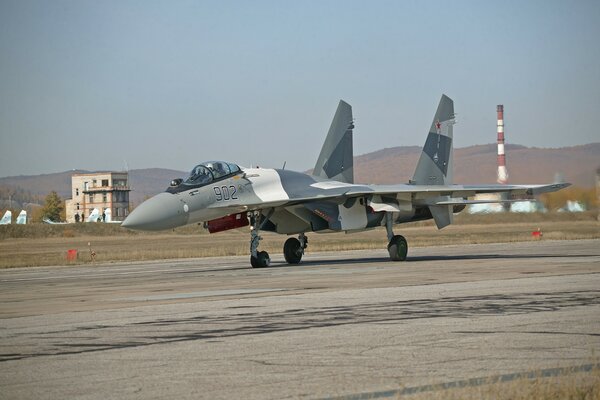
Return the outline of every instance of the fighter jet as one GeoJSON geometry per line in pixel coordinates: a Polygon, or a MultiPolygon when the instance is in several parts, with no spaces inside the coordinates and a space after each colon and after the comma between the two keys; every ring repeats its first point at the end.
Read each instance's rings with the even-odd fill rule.
{"type": "Polygon", "coordinates": [[[454,214],[463,210],[466,205],[490,202],[495,200],[468,200],[477,193],[506,193],[510,195],[532,195],[559,190],[570,184],[528,185],[456,185],[452,183],[454,107],[453,101],[444,94],[440,101],[412,179],[407,184],[387,185],[354,184],[352,140],[354,125],[351,106],[343,101],[340,102],[312,174],[281,169],[255,168],[243,168],[233,163],[221,161],[203,162],[194,167],[187,178],[173,180],[167,190],[149,199],[133,210],[123,223],[123,227],[139,230],[162,230],[202,222],[211,234],[250,225],[250,260],[252,267],[265,267],[271,265],[268,252],[259,250],[260,232],[265,231],[298,236],[288,238],[283,247],[284,258],[290,264],[299,264],[308,245],[307,232],[351,232],[386,226],[390,260],[403,261],[407,259],[408,245],[404,237],[394,233],[393,225],[433,218],[438,230],[452,223],[454,214]]]}

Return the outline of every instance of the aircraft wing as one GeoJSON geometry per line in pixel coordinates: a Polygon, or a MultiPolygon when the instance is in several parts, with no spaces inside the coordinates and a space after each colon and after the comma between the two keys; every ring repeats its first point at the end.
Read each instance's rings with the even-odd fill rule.
{"type": "Polygon", "coordinates": [[[471,202],[480,202],[473,200],[465,200],[465,198],[484,193],[506,193],[510,195],[536,195],[548,192],[554,192],[566,187],[570,186],[570,183],[557,183],[553,184],[531,185],[413,185],[409,184],[401,185],[379,185],[369,186],[373,191],[349,190],[346,195],[350,196],[373,195],[395,196],[401,199],[406,199],[408,193],[417,204],[421,200],[430,200],[440,197],[445,199],[434,202],[428,201],[421,202],[424,204],[442,204],[446,205],[455,204],[476,204],[471,202]]]}
{"type": "Polygon", "coordinates": [[[559,190],[571,184],[563,183],[540,185],[415,185],[411,184],[393,185],[355,185],[342,183],[333,185],[330,189],[323,189],[306,196],[290,196],[276,200],[242,204],[231,204],[220,210],[232,214],[253,211],[260,211],[264,214],[273,215],[273,219],[282,213],[286,215],[297,213],[297,206],[301,205],[312,213],[327,214],[324,210],[329,210],[331,215],[335,215],[338,211],[352,206],[358,198],[364,199],[365,203],[375,212],[390,212],[394,213],[413,212],[415,207],[427,207],[437,226],[440,229],[452,223],[454,207],[472,204],[493,203],[503,203],[515,201],[505,198],[482,200],[471,200],[467,198],[482,193],[506,193],[510,196],[517,195],[535,195],[559,190]]]}
{"type": "MultiPolygon", "coordinates": [[[[234,205],[228,205],[227,209],[232,213],[248,211],[284,208],[296,205],[317,202],[330,202],[341,204],[349,199],[361,197],[368,197],[372,203],[389,205],[393,208],[383,207],[381,211],[400,211],[402,208],[394,207],[399,204],[409,202],[411,207],[415,205],[441,206],[509,202],[514,200],[468,200],[467,198],[482,193],[507,193],[511,195],[537,195],[543,193],[556,191],[569,186],[569,183],[555,183],[557,184],[533,185],[413,185],[409,184],[391,185],[348,185],[340,186],[308,196],[291,196],[287,199],[234,205]]],[[[375,212],[381,210],[376,207],[375,212]]]]}

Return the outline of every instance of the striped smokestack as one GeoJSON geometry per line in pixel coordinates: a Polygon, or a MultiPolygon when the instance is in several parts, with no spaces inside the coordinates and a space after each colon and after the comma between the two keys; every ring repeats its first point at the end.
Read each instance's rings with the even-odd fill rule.
{"type": "Polygon", "coordinates": [[[497,182],[501,184],[507,184],[508,180],[508,175],[506,167],[506,161],[504,143],[505,143],[504,134],[504,124],[503,109],[503,105],[497,105],[497,134],[498,154],[497,158],[498,168],[498,173],[497,182]]]}

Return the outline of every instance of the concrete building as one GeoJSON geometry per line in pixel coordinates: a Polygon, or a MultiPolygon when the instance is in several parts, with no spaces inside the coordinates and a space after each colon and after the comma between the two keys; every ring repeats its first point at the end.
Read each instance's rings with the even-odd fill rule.
{"type": "Polygon", "coordinates": [[[66,201],[66,218],[67,222],[76,222],[76,213],[80,221],[84,220],[90,216],[94,209],[98,209],[100,218],[103,214],[111,216],[112,221],[123,221],[129,212],[129,191],[128,172],[97,172],[99,173],[79,174],[72,175],[72,198],[66,201]]]}

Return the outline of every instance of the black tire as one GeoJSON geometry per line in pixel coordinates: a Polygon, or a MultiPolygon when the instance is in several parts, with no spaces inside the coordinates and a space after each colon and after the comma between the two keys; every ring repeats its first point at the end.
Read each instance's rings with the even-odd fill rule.
{"type": "Polygon", "coordinates": [[[406,239],[400,235],[396,235],[391,240],[388,245],[388,250],[390,257],[391,261],[405,261],[407,256],[408,250],[408,245],[406,239]]]}
{"type": "Polygon", "coordinates": [[[283,250],[285,259],[287,263],[292,264],[299,264],[302,258],[303,253],[300,241],[295,238],[288,238],[285,243],[283,250]]]}
{"type": "Polygon", "coordinates": [[[270,259],[269,254],[265,251],[261,251],[257,253],[257,257],[255,257],[251,256],[251,263],[252,267],[256,268],[260,268],[267,267],[270,265],[270,259]]]}

